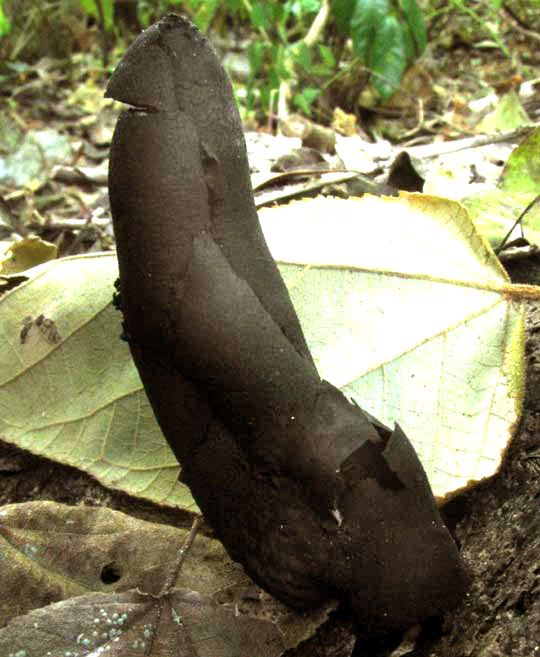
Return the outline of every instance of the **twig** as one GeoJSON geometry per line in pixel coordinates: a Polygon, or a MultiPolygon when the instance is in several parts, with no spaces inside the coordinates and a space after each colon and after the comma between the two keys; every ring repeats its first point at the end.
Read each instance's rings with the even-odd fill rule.
{"type": "MultiPolygon", "coordinates": [[[[377,185],[373,181],[366,177],[363,171],[345,168],[319,169],[307,168],[295,169],[288,171],[278,173],[259,183],[253,187],[253,191],[257,192],[269,186],[285,182],[291,178],[340,173],[341,174],[351,174],[351,177],[360,177],[368,184],[377,185]]],[[[339,181],[329,181],[330,183],[335,182],[343,182],[340,178],[339,181]]],[[[325,185],[329,182],[325,180],[325,185]]]]}
{"type": "MultiPolygon", "coordinates": [[[[330,5],[329,0],[324,0],[322,5],[307,33],[302,41],[306,46],[311,47],[317,42],[324,28],[330,13],[330,5]]],[[[278,125],[288,117],[288,99],[290,95],[290,85],[288,81],[282,80],[279,87],[278,106],[277,111],[278,125]]]]}
{"type": "Polygon", "coordinates": [[[178,576],[178,574],[194,541],[200,527],[203,521],[203,516],[198,515],[194,518],[190,532],[185,542],[179,550],[173,567],[170,571],[160,592],[156,595],[152,595],[158,602],[158,608],[156,614],[155,625],[154,630],[146,649],[145,654],[148,657],[153,654],[153,646],[156,634],[159,628],[159,625],[162,614],[165,601],[178,576]]]}
{"type": "Polygon", "coordinates": [[[402,139],[406,139],[411,137],[423,129],[425,120],[424,103],[422,98],[419,98],[417,102],[417,124],[413,128],[402,135],[402,139]]]}
{"type": "Polygon", "coordinates": [[[181,568],[203,522],[203,518],[200,514],[194,518],[190,532],[186,540],[178,552],[174,566],[170,571],[162,588],[158,596],[160,598],[168,594],[177,578],[181,568]]]}
{"type": "MultiPolygon", "coordinates": [[[[504,238],[499,246],[495,249],[495,253],[498,255],[504,247],[508,240],[508,239],[515,228],[522,220],[524,217],[540,199],[540,194],[538,194],[526,207],[515,222],[504,238]]],[[[524,227],[521,224],[522,232],[524,227]]]]}
{"type": "Polygon", "coordinates": [[[330,13],[330,5],[329,0],[324,0],[324,1],[312,24],[303,40],[308,47],[312,47],[318,40],[324,28],[330,13]]]}
{"type": "Polygon", "coordinates": [[[515,140],[530,133],[535,128],[540,126],[540,123],[536,123],[529,126],[523,127],[508,133],[493,135],[483,135],[459,140],[455,140],[448,142],[448,147],[444,147],[434,150],[431,145],[415,147],[417,150],[434,151],[426,153],[414,153],[418,157],[436,157],[441,155],[484,146],[489,144],[515,140]],[[454,144],[458,141],[459,145],[454,144]]]}

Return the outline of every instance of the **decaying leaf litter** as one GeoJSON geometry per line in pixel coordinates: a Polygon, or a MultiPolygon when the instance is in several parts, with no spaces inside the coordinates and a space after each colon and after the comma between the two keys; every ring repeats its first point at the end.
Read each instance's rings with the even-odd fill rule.
{"type": "MultiPolygon", "coordinates": [[[[58,243],[61,255],[112,248],[112,242],[106,207],[106,159],[114,122],[119,110],[102,96],[107,74],[88,44],[100,49],[94,25],[84,39],[80,27],[75,35],[84,51],[69,61],[53,57],[49,52],[34,64],[26,64],[6,79],[2,87],[4,95],[14,101],[2,118],[3,163],[20,152],[24,134],[35,134],[40,144],[39,169],[32,173],[31,165],[23,160],[12,172],[7,165],[0,184],[5,204],[0,216],[3,236],[36,234],[58,243]],[[57,142],[70,150],[59,154],[57,142]]],[[[534,123],[538,116],[536,81],[527,80],[521,85],[503,84],[513,76],[504,58],[495,58],[485,50],[475,49],[475,39],[449,14],[444,20],[446,27],[428,45],[428,53],[405,82],[400,100],[369,122],[355,122],[361,137],[350,138],[350,117],[335,116],[337,156],[319,155],[332,166],[358,170],[378,182],[386,180],[386,172],[401,150],[408,149],[428,166],[417,165],[422,176],[431,169],[427,182],[435,194],[444,191],[440,183],[449,177],[461,196],[467,195],[464,184],[483,177],[488,188],[493,185],[512,148],[523,135],[523,129],[504,117],[495,127],[480,123],[483,116],[497,110],[503,93],[519,89],[519,102],[526,109],[528,122],[534,123]],[[433,152],[460,149],[461,138],[467,146],[479,136],[495,129],[494,144],[460,151],[457,159],[439,167],[433,152]],[[471,48],[480,63],[473,79],[468,72],[471,48]],[[380,136],[390,126],[399,139],[395,145],[380,136]],[[462,44],[461,50],[447,49],[452,37],[462,44]],[[414,80],[423,80],[420,94],[414,86],[414,80]],[[504,134],[513,135],[511,143],[502,138],[504,134]],[[441,136],[452,143],[440,143],[441,136]]],[[[301,137],[273,137],[264,133],[248,133],[248,147],[256,184],[268,177],[271,162],[302,144],[301,137]]],[[[504,209],[504,214],[515,218],[524,205],[518,200],[507,209],[500,201],[490,202],[494,215],[504,209]]],[[[511,19],[505,28],[508,40],[515,39],[517,52],[522,50],[519,26],[511,19]]],[[[31,163],[37,161],[35,145],[26,158],[31,163]]],[[[295,195],[303,193],[301,187],[292,190],[295,195]]],[[[352,192],[338,188],[339,194],[352,192]]]]}
{"type": "Polygon", "coordinates": [[[3,571],[3,588],[0,597],[0,646],[4,655],[21,654],[34,657],[50,654],[99,654],[103,651],[113,655],[186,655],[277,656],[308,638],[336,607],[335,602],[330,602],[314,614],[295,614],[253,585],[239,565],[231,561],[218,541],[188,531],[141,521],[109,509],[74,507],[48,502],[4,506],[0,514],[2,529],[0,551],[7,564],[3,571]],[[178,555],[187,563],[175,572],[178,555]]]}

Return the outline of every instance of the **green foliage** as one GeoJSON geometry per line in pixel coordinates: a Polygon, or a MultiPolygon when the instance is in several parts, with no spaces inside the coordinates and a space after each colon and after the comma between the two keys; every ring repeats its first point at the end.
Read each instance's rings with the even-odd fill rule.
{"type": "Polygon", "coordinates": [[[218,15],[227,15],[232,17],[247,14],[246,6],[248,3],[243,0],[189,0],[182,3],[184,9],[187,9],[191,14],[196,25],[203,32],[207,31],[211,23],[218,15]]]}
{"type": "Polygon", "coordinates": [[[320,78],[328,77],[335,72],[336,60],[330,47],[320,44],[308,46],[303,39],[312,21],[322,4],[322,0],[289,0],[282,3],[255,2],[250,7],[250,23],[258,32],[261,37],[250,45],[248,51],[251,73],[246,94],[247,110],[251,112],[261,108],[265,113],[273,114],[278,97],[282,90],[282,85],[291,86],[300,78],[303,82],[302,87],[292,97],[293,105],[307,115],[311,114],[313,104],[321,91],[320,78]]]}
{"type": "Polygon", "coordinates": [[[170,11],[185,11],[191,15],[195,23],[201,31],[205,32],[208,28],[215,17],[220,13],[233,16],[245,10],[245,5],[248,4],[245,0],[189,0],[182,2],[175,0],[135,0],[137,3],[137,13],[140,23],[145,27],[162,15],[170,11]]]}
{"type": "Polygon", "coordinates": [[[204,2],[197,2],[199,6],[196,11],[193,18],[198,27],[203,31],[206,31],[221,5],[222,4],[220,0],[207,0],[204,2]]]}
{"type": "Polygon", "coordinates": [[[11,29],[11,25],[10,21],[3,11],[3,4],[2,0],[0,0],[0,38],[10,33],[11,29]]]}
{"type": "Polygon", "coordinates": [[[336,0],[333,4],[333,12],[337,26],[342,35],[351,37],[355,54],[361,59],[374,76],[374,87],[383,99],[387,99],[398,89],[401,78],[406,69],[423,51],[426,45],[426,26],[421,12],[415,0],[336,0]]]}
{"type": "Polygon", "coordinates": [[[82,9],[95,18],[99,22],[101,22],[101,11],[103,15],[104,26],[106,30],[111,31],[114,26],[114,0],[79,0],[82,9]]]}
{"type": "Polygon", "coordinates": [[[338,28],[343,36],[349,36],[351,20],[355,11],[356,0],[334,0],[332,7],[332,11],[338,28]]]}
{"type": "MultiPolygon", "coordinates": [[[[336,74],[341,47],[335,33],[336,26],[342,40],[351,37],[354,52],[373,73],[373,83],[382,98],[387,98],[397,89],[403,72],[426,47],[426,26],[415,0],[331,0],[331,19],[325,28],[333,41],[320,37],[306,43],[305,38],[324,0],[283,0],[277,3],[260,0],[133,0],[139,22],[144,28],[169,11],[186,11],[202,31],[210,29],[225,31],[233,21],[250,27],[252,42],[248,50],[250,73],[243,98],[243,108],[248,114],[271,115],[275,113],[279,98],[291,91],[292,104],[302,112],[309,115],[327,82],[336,74]]],[[[117,32],[114,9],[115,0],[51,0],[44,20],[50,26],[62,23],[62,18],[75,11],[81,16],[92,16],[105,33],[117,32]]],[[[11,28],[6,0],[0,0],[0,37],[18,28],[11,28]]],[[[105,34],[103,39],[104,61],[109,47],[105,34]]],[[[22,46],[11,52],[11,58],[16,58],[22,46]]],[[[33,15],[38,16],[38,4],[33,15]]]]}

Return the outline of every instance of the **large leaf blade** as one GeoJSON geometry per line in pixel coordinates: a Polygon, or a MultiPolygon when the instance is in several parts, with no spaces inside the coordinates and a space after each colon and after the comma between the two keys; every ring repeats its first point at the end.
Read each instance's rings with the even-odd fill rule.
{"type": "MultiPolygon", "coordinates": [[[[512,286],[499,262],[460,204],[433,197],[404,194],[400,199],[308,200],[260,213],[267,240],[291,294],[310,348],[322,375],[387,424],[400,423],[413,440],[436,494],[442,496],[494,472],[519,417],[523,392],[523,288],[512,286]]],[[[31,451],[85,470],[106,485],[171,506],[197,509],[186,487],[177,482],[179,467],[154,419],[126,344],[120,340],[120,315],[110,304],[117,267],[114,254],[99,254],[50,262],[26,273],[30,279],[0,299],[2,342],[0,353],[0,437],[31,451]],[[24,344],[19,343],[23,317],[40,312],[55,320],[63,342],[51,345],[34,326],[24,344]]]]}
{"type": "Polygon", "coordinates": [[[512,286],[499,262],[460,204],[433,197],[405,194],[399,199],[365,198],[356,202],[325,199],[300,202],[260,215],[273,256],[282,263],[282,270],[316,363],[322,375],[386,424],[400,423],[417,449],[435,494],[441,496],[495,473],[521,411],[524,383],[524,312],[516,286],[512,286]]]}

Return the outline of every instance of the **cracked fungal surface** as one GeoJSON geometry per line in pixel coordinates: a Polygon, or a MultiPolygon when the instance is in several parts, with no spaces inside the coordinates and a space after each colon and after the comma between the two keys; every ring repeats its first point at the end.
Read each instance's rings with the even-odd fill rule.
{"type": "Polygon", "coordinates": [[[211,46],[188,21],[171,14],[143,33],[132,45],[110,80],[106,95],[134,106],[119,118],[111,148],[109,186],[120,273],[120,303],[131,352],[161,428],[181,464],[183,476],[200,508],[231,556],[242,563],[250,575],[277,598],[300,609],[312,606],[337,593],[351,600],[360,629],[367,636],[379,636],[443,612],[461,600],[468,580],[460,555],[439,514],[426,477],[414,450],[399,426],[392,432],[348,401],[342,393],[318,375],[284,283],[266,245],[254,205],[242,127],[229,80],[211,46]]]}

